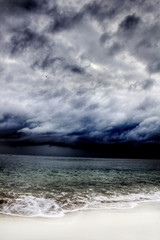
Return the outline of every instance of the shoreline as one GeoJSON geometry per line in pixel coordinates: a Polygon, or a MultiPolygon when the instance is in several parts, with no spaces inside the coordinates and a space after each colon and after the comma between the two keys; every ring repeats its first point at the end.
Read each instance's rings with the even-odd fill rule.
{"type": "Polygon", "coordinates": [[[130,209],[116,210],[90,210],[80,211],[72,213],[68,213],[63,217],[46,218],[38,217],[19,217],[4,215],[0,214],[0,240],[52,240],[50,239],[58,240],[83,240],[107,240],[105,239],[114,240],[160,240],[160,203],[156,203],[148,203],[142,204],[134,208],[130,209]]]}

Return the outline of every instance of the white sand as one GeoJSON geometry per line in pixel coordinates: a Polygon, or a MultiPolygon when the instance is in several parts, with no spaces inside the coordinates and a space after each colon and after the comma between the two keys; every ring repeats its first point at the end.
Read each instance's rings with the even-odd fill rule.
{"type": "Polygon", "coordinates": [[[60,218],[31,218],[11,217],[3,215],[0,216],[0,240],[69,240],[160,240],[160,204],[147,204],[134,209],[126,210],[106,210],[86,211],[68,214],[64,217],[60,218]]]}

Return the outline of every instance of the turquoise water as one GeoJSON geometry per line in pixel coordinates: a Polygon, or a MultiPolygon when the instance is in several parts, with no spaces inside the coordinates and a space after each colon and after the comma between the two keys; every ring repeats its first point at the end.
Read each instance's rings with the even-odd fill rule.
{"type": "Polygon", "coordinates": [[[154,202],[160,201],[160,160],[116,159],[71,158],[49,157],[26,156],[4,155],[0,155],[0,213],[22,216],[27,216],[56,217],[63,216],[68,212],[90,209],[121,209],[134,207],[143,202],[154,202]]]}

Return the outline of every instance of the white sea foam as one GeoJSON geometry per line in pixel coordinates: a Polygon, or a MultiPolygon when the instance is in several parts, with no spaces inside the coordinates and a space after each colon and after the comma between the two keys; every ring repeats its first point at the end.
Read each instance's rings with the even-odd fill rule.
{"type": "MultiPolygon", "coordinates": [[[[0,213],[5,214],[18,216],[31,217],[60,217],[64,216],[67,212],[74,212],[82,210],[97,209],[124,209],[133,208],[137,206],[138,204],[146,202],[155,202],[160,201],[160,190],[155,192],[143,193],[136,193],[123,195],[123,194],[119,195],[107,196],[100,195],[92,196],[85,198],[79,197],[81,200],[81,205],[73,203],[71,199],[66,199],[63,203],[57,201],[53,198],[47,199],[43,197],[36,197],[30,194],[19,195],[16,199],[6,199],[2,205],[0,213]]],[[[74,201],[75,203],[75,198],[74,201]]]]}
{"type": "Polygon", "coordinates": [[[60,217],[64,215],[57,203],[56,203],[54,199],[47,199],[40,197],[38,198],[28,194],[26,195],[22,195],[18,197],[19,198],[13,200],[11,199],[6,199],[7,203],[5,204],[4,205],[0,213],[7,214],[18,216],[22,216],[37,217],[37,216],[44,217],[60,217]]]}

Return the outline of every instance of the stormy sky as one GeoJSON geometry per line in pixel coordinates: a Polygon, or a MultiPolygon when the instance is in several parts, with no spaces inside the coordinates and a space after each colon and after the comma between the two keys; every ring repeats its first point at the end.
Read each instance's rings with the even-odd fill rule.
{"type": "Polygon", "coordinates": [[[132,147],[132,154],[137,148],[144,152],[149,148],[151,157],[156,145],[156,152],[160,144],[160,18],[160,0],[80,0],[0,0],[0,150],[21,147],[28,146],[42,149],[46,145],[51,147],[46,148],[54,150],[58,147],[65,149],[80,149],[84,153],[89,150],[103,153],[119,151],[125,152],[132,147]]]}

